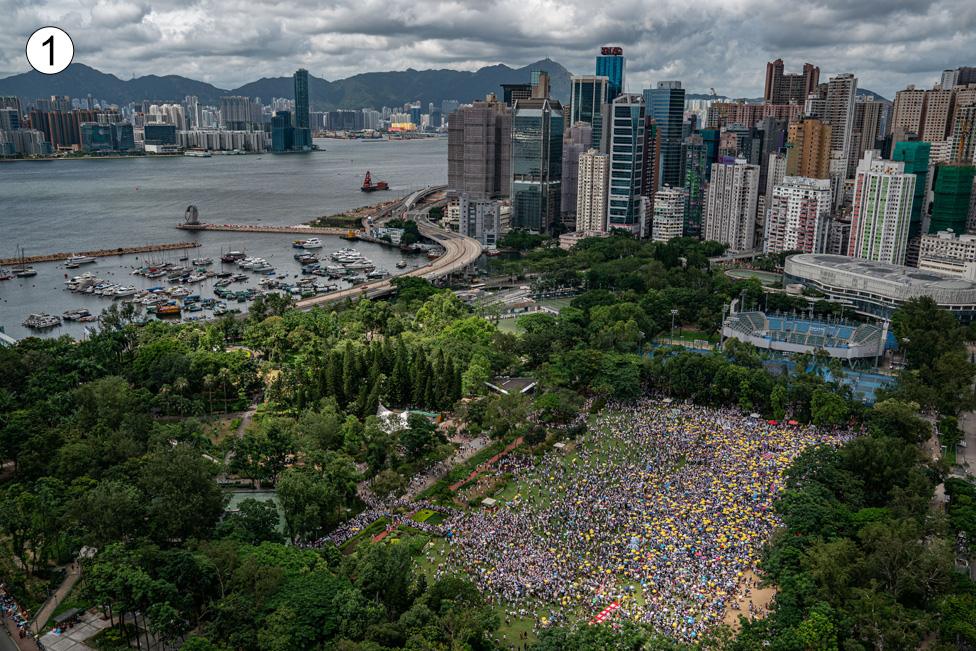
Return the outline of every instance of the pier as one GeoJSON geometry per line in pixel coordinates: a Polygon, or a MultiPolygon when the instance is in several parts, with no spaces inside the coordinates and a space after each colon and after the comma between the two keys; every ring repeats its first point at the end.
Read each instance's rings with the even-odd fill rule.
{"type": "Polygon", "coordinates": [[[189,231],[213,231],[259,233],[273,233],[307,235],[345,235],[349,229],[338,227],[315,227],[302,225],[286,226],[239,224],[217,224],[201,223],[193,224],[186,223],[175,226],[179,229],[189,231]]]}
{"type": "Polygon", "coordinates": [[[86,251],[62,252],[30,256],[0,259],[0,265],[16,265],[21,263],[28,264],[63,261],[74,255],[97,257],[107,257],[152,252],[197,248],[202,245],[195,242],[178,242],[176,243],[166,243],[124,247],[86,251]]]}

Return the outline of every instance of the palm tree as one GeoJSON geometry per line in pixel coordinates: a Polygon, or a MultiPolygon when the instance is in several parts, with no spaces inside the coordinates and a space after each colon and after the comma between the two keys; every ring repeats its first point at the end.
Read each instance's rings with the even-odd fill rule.
{"type": "Polygon", "coordinates": [[[218,377],[223,387],[224,407],[225,415],[228,410],[227,400],[228,401],[227,395],[228,383],[232,383],[233,377],[231,370],[226,367],[221,367],[218,372],[218,377]]]}
{"type": "Polygon", "coordinates": [[[178,404],[177,402],[178,412],[181,416],[185,415],[186,408],[186,403],[185,394],[190,385],[188,380],[184,377],[177,377],[173,383],[173,389],[178,395],[178,404]]]}
{"type": "Polygon", "coordinates": [[[216,379],[214,375],[210,374],[206,374],[203,378],[203,382],[204,386],[208,393],[209,411],[211,413],[213,412],[212,395],[213,389],[216,383],[216,379]]]}

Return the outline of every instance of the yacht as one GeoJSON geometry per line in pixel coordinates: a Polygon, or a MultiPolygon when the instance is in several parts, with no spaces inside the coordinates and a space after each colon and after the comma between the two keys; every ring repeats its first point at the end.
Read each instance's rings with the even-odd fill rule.
{"type": "Polygon", "coordinates": [[[137,293],[138,291],[136,287],[129,285],[131,286],[120,286],[115,288],[114,297],[118,298],[123,297],[131,296],[137,293]]]}
{"type": "Polygon", "coordinates": [[[245,254],[240,251],[229,251],[221,256],[221,262],[226,263],[232,263],[245,258],[245,254]]]}
{"type": "Polygon", "coordinates": [[[362,254],[357,251],[357,250],[349,248],[344,248],[336,251],[331,254],[332,259],[338,261],[353,261],[362,258],[362,254]]]}
{"type": "Polygon", "coordinates": [[[401,259],[395,264],[396,268],[401,269],[406,268],[407,264],[407,262],[406,261],[401,259]]]}
{"type": "Polygon", "coordinates": [[[192,264],[197,267],[204,266],[208,266],[214,264],[214,260],[210,256],[205,258],[196,258],[192,260],[192,264]]]}
{"type": "Polygon", "coordinates": [[[376,266],[371,262],[363,259],[343,264],[345,268],[351,270],[363,270],[372,269],[376,266]]]}
{"type": "Polygon", "coordinates": [[[60,317],[44,313],[32,313],[23,321],[23,325],[28,328],[35,329],[45,329],[60,326],[62,321],[60,317]]]}
{"type": "Polygon", "coordinates": [[[23,278],[32,277],[37,275],[37,271],[32,267],[19,267],[14,269],[14,275],[19,278],[23,278]]]}
{"type": "Polygon", "coordinates": [[[96,258],[92,256],[88,255],[72,255],[65,260],[66,264],[74,264],[76,265],[92,263],[96,262],[96,258]]]}
{"type": "Polygon", "coordinates": [[[320,239],[312,237],[304,241],[303,246],[304,249],[320,249],[323,245],[320,239]]]}

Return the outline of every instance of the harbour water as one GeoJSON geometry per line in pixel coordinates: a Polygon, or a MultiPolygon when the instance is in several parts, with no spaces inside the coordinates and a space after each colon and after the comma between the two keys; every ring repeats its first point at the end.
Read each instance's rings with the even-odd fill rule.
{"type": "MultiPolygon", "coordinates": [[[[36,263],[37,277],[0,281],[0,325],[11,337],[83,335],[86,324],[71,322],[44,332],[31,331],[20,324],[29,313],[38,312],[60,315],[67,309],[85,308],[97,315],[112,299],[77,294],[64,290],[64,279],[87,272],[112,282],[143,288],[165,285],[164,279],[149,279],[130,273],[150,261],[178,262],[178,257],[215,258],[214,271],[220,271],[221,251],[238,250],[267,259],[277,272],[294,278],[301,268],[293,259],[292,235],[227,232],[188,232],[175,229],[189,204],[196,205],[204,222],[290,225],[403,195],[422,187],[446,182],[446,143],[445,139],[370,143],[333,140],[316,141],[325,151],[304,155],[219,156],[9,163],[0,165],[0,257],[14,257],[21,245],[28,255],[59,251],[76,251],[164,242],[197,241],[202,246],[184,251],[101,258],[78,269],[64,269],[64,263],[36,263]],[[365,194],[358,190],[367,169],[375,179],[389,181],[391,192],[365,194]]],[[[402,256],[398,250],[361,242],[353,244],[369,261],[395,275],[425,262],[421,257],[408,258],[408,268],[395,268],[402,256]]],[[[322,237],[324,248],[318,253],[325,263],[329,253],[350,244],[336,237],[322,237]]],[[[189,287],[202,297],[211,297],[215,277],[189,287]]],[[[256,287],[260,276],[249,272],[250,282],[233,288],[256,287]]],[[[321,279],[345,287],[344,281],[321,279]]],[[[239,271],[236,267],[224,265],[226,271],[239,271]]]]}

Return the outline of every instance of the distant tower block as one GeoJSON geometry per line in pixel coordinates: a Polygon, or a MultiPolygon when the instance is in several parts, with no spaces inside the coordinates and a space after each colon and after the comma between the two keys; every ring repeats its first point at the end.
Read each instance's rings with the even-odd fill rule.
{"type": "Polygon", "coordinates": [[[192,226],[196,226],[200,225],[198,211],[197,207],[194,205],[189,205],[186,210],[184,219],[185,225],[192,226]]]}

